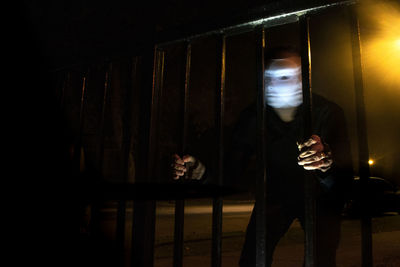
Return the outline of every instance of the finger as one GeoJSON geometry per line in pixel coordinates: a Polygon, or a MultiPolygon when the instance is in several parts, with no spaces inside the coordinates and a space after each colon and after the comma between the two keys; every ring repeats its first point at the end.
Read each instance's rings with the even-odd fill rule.
{"type": "Polygon", "coordinates": [[[322,152],[317,152],[312,155],[313,156],[303,157],[299,156],[298,159],[299,160],[298,163],[300,165],[310,164],[311,163],[316,162],[329,157],[330,156],[326,153],[322,152]]]}
{"type": "Polygon", "coordinates": [[[314,145],[314,144],[318,144],[318,143],[322,145],[322,141],[320,137],[317,135],[311,135],[311,136],[306,142],[299,144],[298,142],[297,144],[299,151],[300,151],[306,147],[310,147],[314,145]]]}
{"type": "Polygon", "coordinates": [[[305,150],[300,153],[299,157],[301,158],[305,158],[320,152],[323,152],[324,150],[324,145],[320,142],[316,142],[305,150]]]}
{"type": "Polygon", "coordinates": [[[175,154],[173,155],[174,157],[175,163],[179,164],[184,165],[184,161],[181,159],[179,155],[175,154]]]}
{"type": "Polygon", "coordinates": [[[185,166],[183,162],[172,162],[170,165],[170,166],[172,169],[183,170],[181,169],[185,167],[185,166]]]}
{"type": "Polygon", "coordinates": [[[196,160],[193,156],[189,155],[184,155],[182,159],[184,163],[188,163],[189,162],[194,163],[196,160]]]}
{"type": "Polygon", "coordinates": [[[303,165],[303,168],[307,170],[314,170],[318,169],[319,170],[323,170],[324,168],[324,171],[328,170],[331,166],[333,162],[333,160],[331,159],[324,159],[320,161],[319,161],[309,164],[303,165]]]}
{"type": "Polygon", "coordinates": [[[306,147],[309,147],[317,142],[317,141],[312,138],[309,139],[305,142],[298,144],[298,147],[299,151],[300,151],[306,147]]]}
{"type": "Polygon", "coordinates": [[[173,167],[176,171],[177,170],[181,171],[186,172],[186,167],[183,165],[177,164],[173,164],[172,168],[173,167]]]}
{"type": "Polygon", "coordinates": [[[174,175],[177,176],[183,176],[185,172],[184,171],[176,170],[175,169],[174,175]]]}
{"type": "Polygon", "coordinates": [[[306,158],[311,156],[317,153],[317,151],[315,150],[309,149],[301,153],[300,154],[298,158],[300,159],[302,158],[306,158]]]}

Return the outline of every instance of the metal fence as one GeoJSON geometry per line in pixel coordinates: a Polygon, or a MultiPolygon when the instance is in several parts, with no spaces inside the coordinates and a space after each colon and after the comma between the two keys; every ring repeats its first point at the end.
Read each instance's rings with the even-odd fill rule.
{"type": "MultiPolygon", "coordinates": [[[[62,107],[74,108],[65,111],[75,118],[70,125],[73,135],[72,145],[74,149],[73,166],[76,177],[81,177],[83,153],[94,153],[94,162],[85,162],[86,166],[91,164],[101,167],[87,176],[88,183],[82,189],[81,198],[90,203],[92,208],[92,229],[96,229],[96,220],[98,220],[98,204],[105,200],[118,200],[116,242],[120,260],[115,266],[124,266],[124,248],[126,212],[126,202],[134,199],[134,206],[132,236],[131,266],[153,266],[155,219],[155,200],[164,199],[175,200],[175,221],[173,266],[178,267],[183,265],[183,249],[184,209],[185,199],[193,197],[213,197],[211,262],[214,267],[221,266],[222,242],[222,218],[223,196],[231,192],[223,190],[225,95],[226,49],[227,37],[254,31],[256,38],[256,61],[258,94],[257,99],[258,121],[257,125],[258,159],[258,169],[256,198],[257,204],[257,249],[256,254],[257,266],[266,266],[266,212],[266,174],[264,165],[265,154],[267,149],[264,136],[268,129],[265,124],[264,115],[264,49],[268,44],[265,37],[265,28],[288,23],[299,23],[301,36],[303,94],[306,110],[304,119],[307,136],[311,134],[312,123],[311,118],[312,105],[311,90],[311,67],[309,18],[318,12],[335,7],[348,9],[352,32],[353,62],[356,96],[357,124],[359,143],[359,172],[364,189],[369,179],[368,152],[365,115],[359,27],[353,0],[334,3],[273,15],[239,24],[190,35],[172,40],[161,41],[145,54],[134,58],[70,68],[57,72],[63,81],[59,95],[59,99],[62,107]],[[157,176],[157,160],[159,131],[160,101],[167,95],[162,94],[165,68],[165,46],[183,45],[185,53],[181,84],[182,89],[181,106],[179,153],[184,154],[187,149],[189,93],[191,86],[191,66],[192,44],[198,40],[211,35],[217,40],[217,83],[215,95],[215,123],[217,130],[217,138],[215,151],[218,159],[217,186],[152,183],[152,179],[157,176]],[[112,141],[110,136],[116,133],[106,131],[107,116],[116,112],[121,115],[120,120],[112,122],[123,125],[124,131],[112,141]],[[119,75],[125,83],[117,88],[126,88],[116,94],[112,84],[114,75],[119,75]],[[102,169],[111,157],[117,157],[120,165],[108,166],[111,171],[107,172],[102,169]],[[118,183],[102,183],[108,176],[113,178],[118,183]],[[78,104],[72,105],[67,102],[75,99],[78,104]],[[119,108],[110,109],[111,104],[119,108]],[[81,92],[74,91],[78,86],[81,92]]],[[[315,225],[315,200],[312,175],[309,175],[305,185],[306,195],[305,218],[305,267],[316,266],[315,225]]],[[[362,218],[362,266],[372,266],[371,218],[366,213],[362,218]]]]}

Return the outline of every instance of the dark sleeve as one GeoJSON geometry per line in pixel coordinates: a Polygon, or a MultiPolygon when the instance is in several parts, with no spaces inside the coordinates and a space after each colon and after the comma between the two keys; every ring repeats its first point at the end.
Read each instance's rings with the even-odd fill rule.
{"type": "MultiPolygon", "coordinates": [[[[255,150],[256,118],[256,111],[255,106],[252,105],[241,112],[236,122],[230,127],[229,126],[224,128],[224,174],[223,185],[237,188],[242,186],[244,177],[243,174],[255,150]]],[[[206,170],[201,181],[196,182],[207,184],[218,184],[218,179],[217,174],[219,160],[216,146],[217,144],[217,132],[214,127],[203,133],[199,139],[191,143],[190,152],[205,165],[206,170]]],[[[246,180],[243,184],[248,184],[246,180]]]]}
{"type": "Polygon", "coordinates": [[[353,169],[350,142],[347,130],[346,122],[343,110],[338,105],[333,104],[326,106],[322,116],[319,121],[321,130],[320,135],[323,142],[328,145],[332,152],[333,164],[331,169],[326,172],[317,171],[317,175],[320,179],[321,187],[327,198],[345,201],[349,196],[353,179],[353,169]]]}
{"type": "Polygon", "coordinates": [[[225,152],[224,165],[224,183],[234,187],[242,187],[248,185],[250,182],[245,180],[252,178],[245,174],[249,165],[250,161],[254,158],[256,145],[256,105],[251,105],[242,112],[234,126],[231,135],[227,139],[225,152]]]}

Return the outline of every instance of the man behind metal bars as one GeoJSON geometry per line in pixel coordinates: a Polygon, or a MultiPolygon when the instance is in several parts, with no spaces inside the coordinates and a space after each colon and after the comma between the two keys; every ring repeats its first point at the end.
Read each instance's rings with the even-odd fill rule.
{"type": "MultiPolygon", "coordinates": [[[[339,106],[313,93],[313,135],[306,141],[302,140],[304,135],[302,93],[301,59],[296,49],[289,47],[278,47],[265,52],[265,97],[266,137],[267,205],[266,211],[267,221],[267,266],[271,266],[274,249],[282,236],[286,233],[294,219],[298,219],[304,229],[304,170],[314,170],[317,181],[317,230],[316,245],[318,250],[317,265],[323,267],[336,266],[336,250],[338,246],[340,233],[340,216],[352,178],[352,168],[349,143],[343,111],[339,106]]],[[[224,179],[230,179],[227,184],[232,184],[243,176],[256,152],[256,105],[253,105],[243,111],[235,127],[230,148],[227,152],[224,179]]],[[[179,180],[187,171],[185,163],[192,162],[191,179],[207,180],[212,170],[212,164],[209,159],[185,154],[182,158],[174,154],[175,159],[172,165],[174,179],[179,180]]],[[[256,219],[254,208],[248,226],[239,266],[255,266],[256,252],[256,219]]]]}

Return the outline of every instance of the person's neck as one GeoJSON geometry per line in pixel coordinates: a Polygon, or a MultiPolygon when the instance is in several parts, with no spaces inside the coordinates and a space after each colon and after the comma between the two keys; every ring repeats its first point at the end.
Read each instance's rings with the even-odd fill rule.
{"type": "Polygon", "coordinates": [[[286,122],[290,122],[294,120],[297,108],[298,107],[291,107],[287,108],[273,108],[282,121],[286,122]]]}

